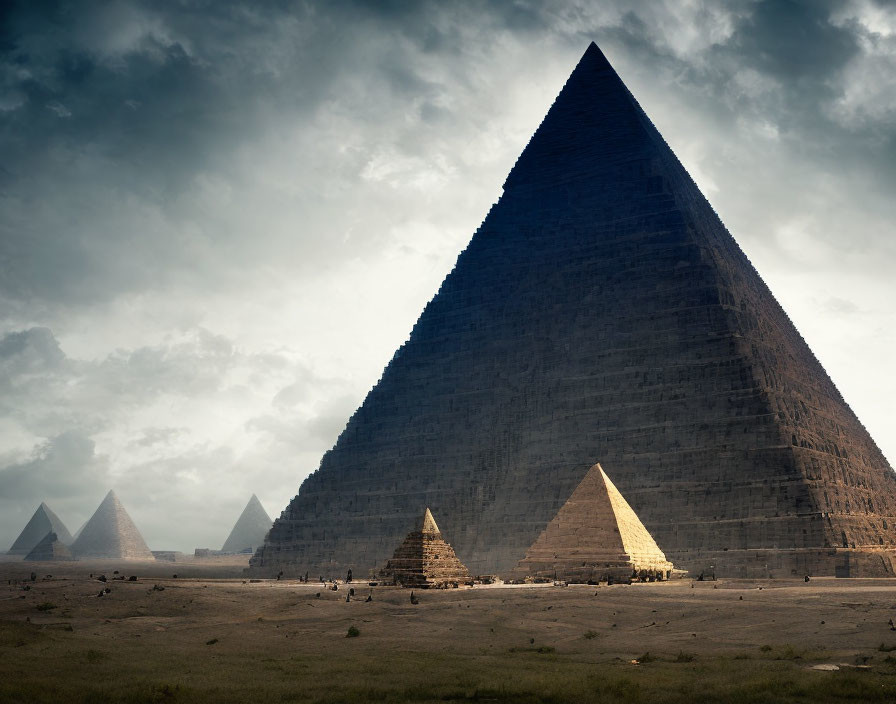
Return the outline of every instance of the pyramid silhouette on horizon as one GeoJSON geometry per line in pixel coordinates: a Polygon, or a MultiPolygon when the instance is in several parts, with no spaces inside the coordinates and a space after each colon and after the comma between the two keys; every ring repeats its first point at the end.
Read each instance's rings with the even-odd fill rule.
{"type": "Polygon", "coordinates": [[[67,545],[60,541],[56,533],[51,531],[24,557],[24,561],[72,561],[74,558],[70,549],[67,545]]]}
{"type": "Polygon", "coordinates": [[[896,479],[888,463],[740,248],[596,45],[590,45],[506,180],[504,190],[366,399],[274,525],[249,565],[255,574],[338,573],[383,563],[421,505],[430,505],[443,519],[459,558],[476,574],[503,573],[515,566],[598,458],[613,469],[614,482],[675,567],[698,571],[713,566],[720,575],[892,574],[896,532],[896,479]]]}
{"type": "Polygon", "coordinates": [[[149,560],[155,559],[139,531],[115,493],[111,489],[81,531],[78,537],[71,546],[71,551],[77,559],[104,559],[149,560]]]}
{"type": "Polygon", "coordinates": [[[634,573],[668,578],[673,567],[646,528],[606,474],[599,463],[592,467],[508,577],[518,581],[528,577],[558,579],[573,582],[604,581],[608,579],[626,579],[634,573]]]}
{"type": "Polygon", "coordinates": [[[451,584],[457,585],[470,581],[470,574],[466,567],[460,562],[450,544],[445,541],[428,506],[417,527],[407,535],[390,559],[380,572],[380,576],[403,586],[424,588],[443,586],[451,584]]]}
{"type": "Polygon", "coordinates": [[[270,529],[273,522],[254,493],[253,494],[233,527],[221,550],[226,553],[238,553],[249,549],[253,550],[263,544],[265,537],[270,529]]]}
{"type": "Polygon", "coordinates": [[[50,532],[56,533],[60,541],[68,545],[73,542],[73,538],[59,517],[50,509],[46,503],[42,501],[7,553],[13,555],[26,555],[50,532]]]}

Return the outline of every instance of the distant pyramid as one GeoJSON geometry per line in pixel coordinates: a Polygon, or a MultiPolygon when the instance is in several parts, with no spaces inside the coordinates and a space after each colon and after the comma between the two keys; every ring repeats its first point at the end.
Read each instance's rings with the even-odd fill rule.
{"type": "Polygon", "coordinates": [[[523,579],[527,577],[551,578],[579,582],[623,578],[643,572],[666,579],[673,567],[624,498],[609,479],[599,464],[595,464],[589,471],[510,575],[510,579],[523,579]]]}
{"type": "Polygon", "coordinates": [[[740,248],[597,46],[590,45],[506,180],[503,193],[342,434],[275,523],[249,568],[258,574],[338,573],[385,560],[422,504],[439,512],[460,558],[475,574],[505,573],[512,570],[598,458],[613,469],[613,480],[675,566],[697,572],[715,564],[717,574],[751,576],[824,574],[893,575],[896,549],[896,475],[740,248]]]}
{"type": "Polygon", "coordinates": [[[37,509],[8,552],[11,555],[27,555],[49,532],[54,532],[60,541],[66,544],[71,544],[73,539],[67,528],[53,511],[43,501],[37,509]]]}
{"type": "Polygon", "coordinates": [[[433,587],[467,582],[471,578],[467,568],[462,564],[449,544],[444,540],[429,508],[426,508],[420,527],[409,534],[395,552],[392,558],[380,572],[381,576],[407,587],[433,587]]]}
{"type": "Polygon", "coordinates": [[[222,548],[222,552],[229,553],[238,553],[261,546],[273,522],[254,493],[236,522],[222,548]]]}
{"type": "Polygon", "coordinates": [[[73,554],[80,559],[96,558],[105,559],[150,560],[154,559],[143,538],[114,492],[110,490],[91,518],[86,523],[71,547],[73,554]]]}
{"type": "Polygon", "coordinates": [[[24,559],[26,561],[70,561],[75,560],[69,547],[61,542],[58,538],[56,532],[49,532],[27,555],[24,559]]]}

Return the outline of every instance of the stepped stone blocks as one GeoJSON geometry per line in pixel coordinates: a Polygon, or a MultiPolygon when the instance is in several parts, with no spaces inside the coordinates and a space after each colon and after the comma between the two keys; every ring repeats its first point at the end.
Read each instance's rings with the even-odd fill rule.
{"type": "Polygon", "coordinates": [[[90,559],[154,560],[154,556],[148,548],[142,536],[118,498],[113,491],[109,492],[93,515],[82,528],[79,536],[71,546],[72,553],[79,559],[90,559]]]}
{"type": "Polygon", "coordinates": [[[255,494],[253,494],[231,531],[221,550],[225,553],[235,553],[251,551],[262,545],[267,534],[271,527],[273,521],[265,510],[255,494]]]}
{"type": "Polygon", "coordinates": [[[444,540],[429,508],[427,508],[418,529],[410,532],[380,573],[381,578],[389,579],[402,586],[420,588],[453,586],[470,581],[471,577],[466,567],[460,562],[451,546],[444,540]]]}
{"type": "Polygon", "coordinates": [[[598,48],[592,43],[507,178],[504,191],[382,375],[315,472],[307,478],[252,559],[250,569],[257,574],[341,573],[349,566],[380,565],[403,535],[418,506],[427,504],[443,517],[459,558],[477,575],[512,570],[597,459],[612,468],[615,483],[673,563],[694,573],[713,565],[718,575],[831,574],[848,562],[852,574],[892,574],[896,532],[896,475],[742,251],[598,48]]]}
{"type": "Polygon", "coordinates": [[[55,533],[64,544],[71,544],[73,539],[67,528],[53,511],[46,504],[42,502],[7,553],[11,555],[26,555],[50,532],[55,533]]]}
{"type": "Polygon", "coordinates": [[[75,560],[69,547],[60,541],[55,532],[49,532],[24,558],[25,561],[70,561],[75,560]]]}
{"type": "Polygon", "coordinates": [[[626,579],[634,575],[668,578],[673,567],[631,508],[599,465],[592,467],[509,576],[510,580],[523,580],[529,577],[566,580],[572,582],[605,581],[609,579],[626,579]]]}

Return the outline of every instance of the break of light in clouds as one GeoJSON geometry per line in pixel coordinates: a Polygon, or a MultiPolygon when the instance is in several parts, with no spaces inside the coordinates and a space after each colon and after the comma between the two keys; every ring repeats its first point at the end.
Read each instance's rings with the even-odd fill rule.
{"type": "Polygon", "coordinates": [[[883,1],[657,2],[313,3],[6,3],[0,15],[0,549],[10,544],[42,499],[75,531],[113,487],[154,549],[218,548],[253,491],[273,516],[278,514],[335,440],[493,203],[511,166],[591,39],[596,40],[759,270],[885,454],[896,459],[891,361],[896,339],[896,239],[896,5],[883,1]]]}

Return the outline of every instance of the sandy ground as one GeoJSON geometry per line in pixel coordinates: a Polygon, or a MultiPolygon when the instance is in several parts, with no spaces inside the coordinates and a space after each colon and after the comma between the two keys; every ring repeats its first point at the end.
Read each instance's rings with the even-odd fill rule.
{"type": "Polygon", "coordinates": [[[662,660],[756,657],[777,653],[805,668],[822,663],[881,665],[896,640],[896,580],[843,580],[816,578],[810,582],[726,580],[715,582],[673,581],[664,583],[604,586],[497,586],[440,591],[416,591],[420,603],[412,604],[407,590],[356,583],[333,592],[319,585],[277,580],[252,581],[240,575],[241,565],[91,563],[0,563],[0,675],[24,678],[39,659],[57,654],[81,662],[111,660],[137,678],[151,675],[134,664],[147,654],[177,682],[198,685],[213,674],[216,660],[249,657],[260,662],[323,656],[340,661],[418,653],[447,654],[460,659],[518,652],[543,652],[585,663],[629,663],[646,652],[662,660]],[[124,576],[137,575],[137,582],[112,580],[115,568],[124,576]],[[357,628],[361,637],[345,638],[350,626],[357,628]],[[101,583],[88,574],[105,574],[110,581],[101,583]],[[346,603],[349,586],[357,595],[346,603]]]}

